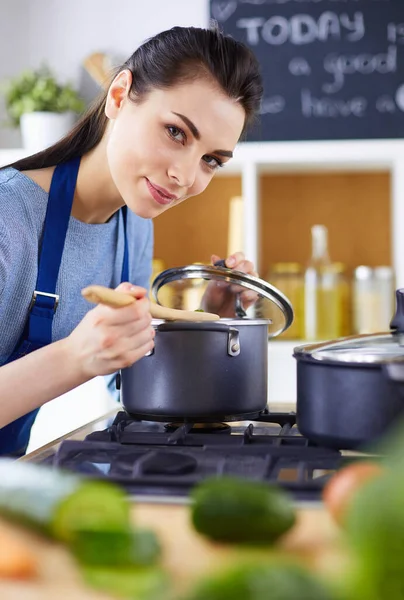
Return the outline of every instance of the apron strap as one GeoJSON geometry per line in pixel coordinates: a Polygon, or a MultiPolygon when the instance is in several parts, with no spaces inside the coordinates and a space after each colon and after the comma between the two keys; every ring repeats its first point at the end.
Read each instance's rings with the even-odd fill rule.
{"type": "Polygon", "coordinates": [[[121,209],[123,217],[124,243],[124,253],[122,269],[121,276],[121,282],[129,282],[129,254],[128,250],[127,229],[127,207],[126,205],[121,209]]]}
{"type": "Polygon", "coordinates": [[[55,292],[72,205],[80,162],[80,156],[67,162],[57,165],[52,178],[44,226],[43,240],[39,258],[37,282],[32,301],[29,314],[27,339],[35,345],[45,345],[52,342],[52,326],[53,318],[59,299],[55,292]]]}

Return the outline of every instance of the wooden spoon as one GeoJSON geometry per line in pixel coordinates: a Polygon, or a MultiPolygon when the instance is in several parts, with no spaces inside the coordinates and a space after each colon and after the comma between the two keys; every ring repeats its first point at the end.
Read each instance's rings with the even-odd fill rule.
{"type": "MultiPolygon", "coordinates": [[[[135,303],[136,299],[132,295],[121,292],[99,285],[92,285],[85,288],[81,291],[82,296],[91,303],[102,304],[115,308],[126,306],[135,303]]],[[[175,320],[190,321],[215,321],[220,319],[219,315],[211,313],[179,310],[161,306],[151,302],[150,305],[150,312],[153,318],[167,320],[171,321],[175,320]]]]}

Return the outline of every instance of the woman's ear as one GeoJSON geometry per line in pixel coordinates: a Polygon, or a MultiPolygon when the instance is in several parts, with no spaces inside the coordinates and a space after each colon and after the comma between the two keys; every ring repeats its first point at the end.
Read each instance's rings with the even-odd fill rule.
{"type": "Polygon", "coordinates": [[[129,69],[125,69],[117,74],[110,86],[107,95],[105,110],[106,116],[110,119],[116,119],[118,113],[129,93],[132,83],[132,74],[129,69]]]}

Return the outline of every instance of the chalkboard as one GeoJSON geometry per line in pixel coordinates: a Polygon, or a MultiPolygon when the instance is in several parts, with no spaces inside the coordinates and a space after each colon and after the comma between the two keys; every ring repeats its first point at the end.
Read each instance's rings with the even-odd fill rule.
{"type": "Polygon", "coordinates": [[[264,93],[259,124],[247,139],[257,141],[404,138],[404,0],[210,0],[210,14],[224,32],[245,43],[253,50],[260,62],[264,81],[264,93]]]}

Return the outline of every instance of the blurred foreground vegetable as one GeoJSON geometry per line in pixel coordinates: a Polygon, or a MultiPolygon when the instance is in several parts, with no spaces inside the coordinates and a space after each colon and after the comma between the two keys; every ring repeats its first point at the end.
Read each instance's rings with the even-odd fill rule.
{"type": "Polygon", "coordinates": [[[296,516],[292,501],[288,494],[281,489],[267,484],[245,479],[232,477],[223,477],[207,479],[195,487],[192,494],[193,504],[191,509],[193,524],[198,532],[218,541],[253,544],[272,544],[295,524],[296,516]]]}
{"type": "Polygon", "coordinates": [[[129,505],[125,493],[115,485],[105,482],[88,480],[72,474],[40,465],[3,458],[0,462],[0,513],[17,521],[31,526],[52,537],[64,541],[71,541],[79,529],[107,529],[113,526],[122,528],[129,527],[129,505]]]}
{"type": "Polygon", "coordinates": [[[235,565],[220,573],[200,581],[195,587],[183,600],[330,600],[334,599],[333,591],[329,589],[321,582],[304,569],[292,562],[276,558],[269,558],[267,563],[253,563],[235,565]]]}
{"type": "Polygon", "coordinates": [[[343,525],[345,521],[348,508],[355,495],[365,483],[381,475],[384,471],[383,467],[379,464],[375,462],[358,461],[342,468],[334,474],[324,488],[323,493],[323,499],[326,506],[333,518],[339,525],[343,525]]]}
{"type": "Polygon", "coordinates": [[[38,570],[38,563],[37,558],[34,552],[31,548],[27,548],[22,541],[11,532],[2,528],[0,531],[0,579],[30,579],[36,577],[38,570]]]}

